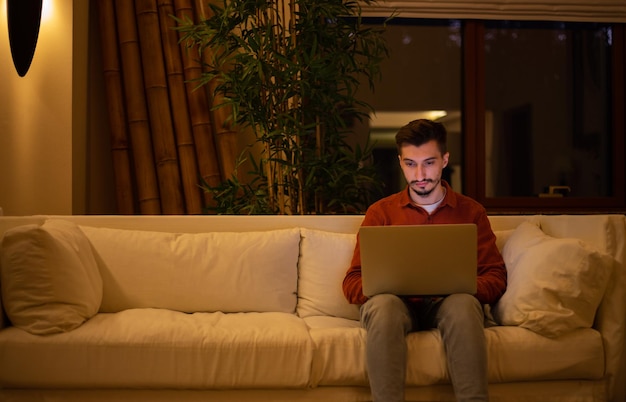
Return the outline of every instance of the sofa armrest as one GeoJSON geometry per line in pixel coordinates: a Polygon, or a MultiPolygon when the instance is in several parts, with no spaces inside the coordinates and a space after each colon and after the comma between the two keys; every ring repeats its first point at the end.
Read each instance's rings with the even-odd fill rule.
{"type": "Polygon", "coordinates": [[[607,251],[615,257],[615,268],[612,278],[606,291],[604,299],[600,305],[596,317],[595,328],[601,333],[605,347],[606,372],[611,376],[609,394],[611,400],[618,401],[626,400],[626,383],[622,380],[626,374],[626,321],[623,317],[626,317],[626,244],[624,240],[626,236],[626,218],[622,216],[610,216],[607,233],[612,240],[607,251]]]}
{"type": "Polygon", "coordinates": [[[8,320],[5,313],[2,302],[1,285],[0,288],[0,330],[8,326],[8,320]]]}

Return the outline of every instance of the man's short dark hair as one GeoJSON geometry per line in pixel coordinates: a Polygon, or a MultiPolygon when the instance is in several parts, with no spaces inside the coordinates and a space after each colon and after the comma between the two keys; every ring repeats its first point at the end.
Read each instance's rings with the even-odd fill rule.
{"type": "Polygon", "coordinates": [[[402,146],[408,144],[413,145],[418,147],[432,140],[435,140],[442,155],[444,155],[447,151],[447,132],[443,124],[426,119],[418,119],[408,123],[399,130],[395,136],[398,153],[400,154],[402,146]]]}

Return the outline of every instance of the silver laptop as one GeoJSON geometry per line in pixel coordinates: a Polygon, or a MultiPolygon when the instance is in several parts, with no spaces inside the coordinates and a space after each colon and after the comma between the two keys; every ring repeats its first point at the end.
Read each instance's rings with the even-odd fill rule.
{"type": "Polygon", "coordinates": [[[387,293],[399,295],[428,296],[439,296],[457,293],[476,294],[477,256],[477,230],[475,224],[428,224],[424,225],[364,226],[359,229],[363,292],[368,297],[378,294],[387,293]]]}

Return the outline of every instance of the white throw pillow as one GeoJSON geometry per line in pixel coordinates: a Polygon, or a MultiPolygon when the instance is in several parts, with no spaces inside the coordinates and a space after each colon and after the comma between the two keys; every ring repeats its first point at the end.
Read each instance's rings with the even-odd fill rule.
{"type": "Polygon", "coordinates": [[[6,232],[1,243],[1,282],[4,307],[8,317],[14,326],[39,335],[65,332],[74,329],[97,313],[102,299],[102,282],[90,243],[78,226],[70,222],[61,220],[48,220],[42,225],[27,225],[14,228],[6,232]]]}
{"type": "Polygon", "coordinates": [[[345,318],[359,320],[359,306],[348,303],[344,296],[342,288],[342,282],[351,262],[356,242],[356,234],[335,233],[301,228],[301,254],[299,262],[298,299],[297,312],[299,316],[304,317],[325,315],[345,318]]]}
{"type": "Polygon", "coordinates": [[[543,233],[541,229],[533,224],[525,222],[518,226],[508,239],[503,249],[503,257],[508,271],[508,286],[506,292],[494,307],[493,314],[497,321],[504,325],[517,325],[549,337],[556,337],[578,328],[591,327],[608,282],[614,262],[612,257],[594,250],[581,240],[570,238],[554,238],[543,233]]]}
{"type": "Polygon", "coordinates": [[[80,226],[94,246],[96,259],[100,265],[104,286],[103,300],[100,311],[110,313],[132,308],[163,308],[186,312],[264,312],[269,311],[294,313],[296,308],[297,276],[297,263],[299,252],[300,232],[298,228],[268,231],[246,232],[172,233],[80,226]]]}

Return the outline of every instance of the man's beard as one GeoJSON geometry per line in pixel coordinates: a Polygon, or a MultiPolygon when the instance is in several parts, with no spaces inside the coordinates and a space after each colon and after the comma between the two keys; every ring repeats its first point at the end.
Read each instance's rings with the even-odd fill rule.
{"type": "Polygon", "coordinates": [[[417,195],[421,197],[427,197],[437,188],[437,184],[441,183],[440,182],[440,179],[435,180],[431,179],[425,179],[427,180],[417,181],[412,181],[410,184],[410,189],[417,195]],[[412,185],[419,183],[423,183],[425,182],[429,183],[433,183],[435,184],[431,189],[427,190],[423,190],[415,189],[412,185]]]}

